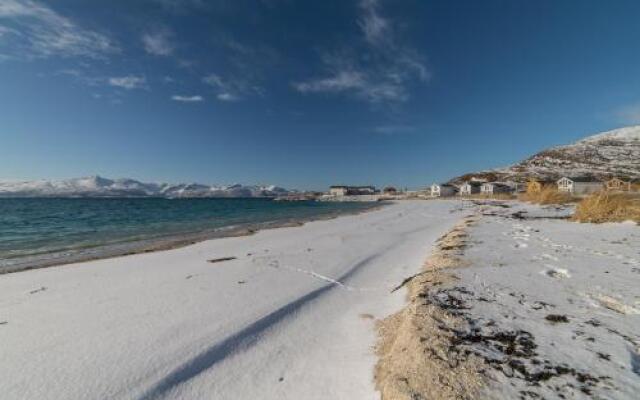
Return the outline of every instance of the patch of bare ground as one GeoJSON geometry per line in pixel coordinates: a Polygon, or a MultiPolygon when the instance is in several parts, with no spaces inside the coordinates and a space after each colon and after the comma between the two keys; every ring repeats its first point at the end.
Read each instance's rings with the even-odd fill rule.
{"type": "MultiPolygon", "coordinates": [[[[467,236],[466,229],[475,222],[477,217],[468,217],[438,241],[436,250],[426,262],[422,272],[405,280],[399,287],[406,286],[408,290],[408,304],[404,309],[378,323],[380,337],[377,348],[379,359],[375,371],[376,386],[383,400],[460,399],[470,399],[475,397],[483,385],[483,378],[481,374],[483,360],[473,354],[462,355],[451,351],[451,344],[455,339],[455,333],[465,321],[442,304],[436,304],[430,299],[433,295],[432,291],[439,286],[455,282],[456,278],[448,269],[466,265],[461,257],[466,244],[467,236]]],[[[451,304],[453,310],[460,304],[451,304]]]]}

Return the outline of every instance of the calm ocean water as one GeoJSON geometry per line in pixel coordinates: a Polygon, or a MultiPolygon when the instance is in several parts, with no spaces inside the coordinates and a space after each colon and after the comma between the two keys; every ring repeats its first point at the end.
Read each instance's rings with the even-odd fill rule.
{"type": "Polygon", "coordinates": [[[263,199],[108,199],[0,199],[0,273],[28,268],[133,252],[155,245],[176,243],[227,234],[240,229],[257,228],[313,219],[319,217],[352,212],[372,207],[372,203],[294,202],[279,202],[263,199]]]}

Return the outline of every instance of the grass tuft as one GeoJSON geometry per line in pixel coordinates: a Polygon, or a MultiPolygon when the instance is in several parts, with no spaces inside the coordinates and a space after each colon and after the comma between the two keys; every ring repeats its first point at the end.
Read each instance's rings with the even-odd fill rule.
{"type": "Polygon", "coordinates": [[[524,193],[519,196],[519,200],[530,202],[536,204],[546,205],[555,204],[564,204],[573,203],[577,201],[571,194],[563,192],[558,191],[555,187],[544,187],[541,191],[532,193],[524,193]]]}
{"type": "Polygon", "coordinates": [[[611,193],[603,191],[598,193],[593,194],[581,201],[577,206],[576,211],[572,219],[576,221],[596,223],[613,222],[634,221],[640,224],[640,196],[626,193],[611,193]]]}

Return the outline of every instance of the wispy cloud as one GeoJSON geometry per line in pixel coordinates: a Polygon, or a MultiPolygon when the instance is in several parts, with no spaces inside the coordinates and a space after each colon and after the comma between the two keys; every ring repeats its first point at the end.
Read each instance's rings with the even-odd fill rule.
{"type": "Polygon", "coordinates": [[[206,6],[207,2],[206,0],[153,0],[169,11],[177,13],[184,13],[192,9],[197,9],[202,8],[206,6]]]}
{"type": "Polygon", "coordinates": [[[103,58],[110,54],[119,52],[119,48],[106,34],[82,28],[69,18],[61,15],[46,5],[30,0],[0,0],[0,21],[5,21],[9,25],[4,27],[0,46],[6,47],[8,51],[16,57],[39,58],[54,56],[70,57],[75,56],[82,56],[96,59],[103,58]]]}
{"type": "Polygon", "coordinates": [[[359,13],[357,21],[362,36],[358,42],[339,51],[325,52],[321,55],[322,66],[325,71],[325,76],[292,83],[292,86],[301,93],[349,93],[360,99],[374,104],[403,102],[409,99],[409,88],[412,84],[426,82],[430,76],[420,53],[410,47],[399,44],[394,29],[394,22],[383,16],[380,10],[380,0],[362,0],[359,5],[359,13]]]}
{"type": "Polygon", "coordinates": [[[144,33],[141,38],[145,51],[150,54],[158,56],[168,56],[172,54],[174,50],[174,45],[172,41],[173,34],[169,29],[164,28],[151,32],[144,33]]]}
{"type": "Polygon", "coordinates": [[[314,80],[306,82],[294,83],[294,87],[299,91],[304,93],[311,92],[338,92],[353,89],[362,89],[366,84],[363,75],[359,71],[338,70],[335,74],[329,77],[314,80]]]}
{"type": "Polygon", "coordinates": [[[175,95],[170,98],[175,101],[189,103],[200,102],[205,101],[203,97],[199,95],[189,96],[178,95],[175,95]]]}
{"type": "Polygon", "coordinates": [[[216,97],[218,100],[227,102],[231,102],[240,100],[241,99],[237,96],[230,93],[221,93],[216,96],[216,97]]]}
{"type": "Polygon", "coordinates": [[[615,118],[621,123],[632,125],[636,124],[640,124],[640,103],[636,103],[631,105],[625,106],[618,109],[614,112],[615,118]]]}
{"type": "Polygon", "coordinates": [[[114,77],[108,78],[107,82],[111,86],[122,88],[127,90],[140,89],[146,87],[146,79],[144,76],[140,76],[128,75],[130,76],[114,77]]]}
{"type": "Polygon", "coordinates": [[[406,125],[385,125],[383,126],[378,126],[374,128],[374,132],[384,135],[390,135],[407,134],[415,132],[416,128],[412,126],[406,125]]]}
{"type": "Polygon", "coordinates": [[[364,34],[366,40],[370,43],[377,46],[383,42],[390,39],[391,34],[390,29],[390,23],[387,19],[382,17],[379,12],[379,0],[362,0],[360,4],[361,11],[361,15],[358,20],[358,24],[364,34]]]}
{"type": "Polygon", "coordinates": [[[262,87],[252,84],[251,80],[234,77],[226,79],[215,73],[211,73],[202,79],[204,83],[214,88],[217,91],[216,98],[221,101],[237,101],[242,99],[242,97],[251,94],[255,94],[262,95],[263,91],[262,87]]]}

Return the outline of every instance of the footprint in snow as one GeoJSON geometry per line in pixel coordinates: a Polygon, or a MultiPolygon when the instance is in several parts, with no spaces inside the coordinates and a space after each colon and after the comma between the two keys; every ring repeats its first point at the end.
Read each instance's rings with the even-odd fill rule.
{"type": "Polygon", "coordinates": [[[544,265],[548,268],[545,270],[541,271],[541,273],[553,278],[557,279],[561,279],[570,278],[569,270],[565,269],[556,267],[552,265],[544,265]]]}
{"type": "Polygon", "coordinates": [[[631,364],[632,370],[634,373],[640,376],[640,348],[635,348],[635,349],[630,347],[629,350],[631,364]]]}
{"type": "Polygon", "coordinates": [[[556,261],[560,260],[556,257],[552,255],[545,253],[544,252],[541,256],[542,258],[551,260],[556,261]]]}
{"type": "Polygon", "coordinates": [[[47,290],[47,287],[43,286],[40,288],[36,289],[29,292],[29,294],[35,294],[39,292],[42,292],[47,290]]]}

